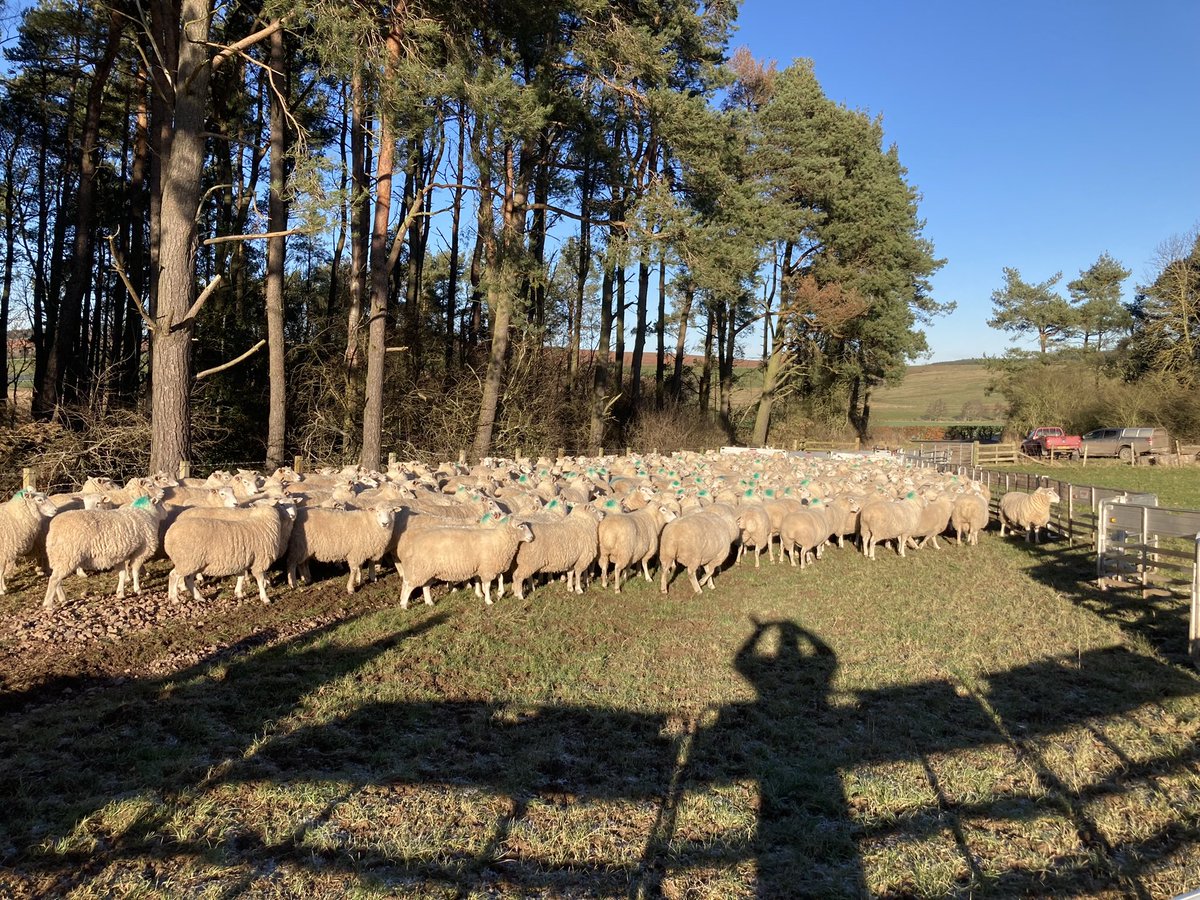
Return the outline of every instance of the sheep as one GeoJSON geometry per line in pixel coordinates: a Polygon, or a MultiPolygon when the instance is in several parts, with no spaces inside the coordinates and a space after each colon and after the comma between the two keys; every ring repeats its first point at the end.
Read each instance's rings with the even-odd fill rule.
{"type": "Polygon", "coordinates": [[[524,600],[524,581],[537,573],[566,573],[568,592],[582,594],[581,576],[591,567],[598,554],[598,527],[605,517],[603,511],[584,505],[577,505],[564,517],[526,519],[532,530],[535,540],[518,545],[512,582],[517,598],[524,600]]]}
{"type": "Polygon", "coordinates": [[[346,591],[351,594],[362,581],[361,566],[368,561],[371,581],[376,579],[376,563],[388,552],[393,540],[394,513],[390,506],[363,510],[343,510],[320,508],[304,509],[299,512],[292,530],[287,553],[287,575],[289,587],[296,585],[298,567],[304,567],[306,582],[311,580],[307,575],[307,564],[310,559],[326,562],[347,562],[351,568],[346,591]]]}
{"type": "Polygon", "coordinates": [[[53,517],[47,536],[46,551],[50,574],[43,605],[46,610],[53,609],[55,599],[66,602],[62,582],[66,576],[81,569],[85,571],[106,571],[121,565],[116,597],[124,598],[127,576],[132,572],[133,592],[140,593],[140,569],[158,548],[160,520],[164,512],[158,493],[137,498],[130,505],[111,510],[70,510],[53,517]]]}
{"type": "Polygon", "coordinates": [[[428,585],[434,580],[458,583],[478,578],[482,586],[486,605],[492,605],[491,583],[511,567],[520,543],[534,541],[534,534],[527,523],[506,519],[492,527],[444,526],[418,529],[410,535],[403,548],[403,576],[400,603],[402,609],[407,609],[411,593],[418,587],[422,588],[424,603],[433,605],[428,585]]]}
{"type": "Polygon", "coordinates": [[[1040,487],[1032,494],[1015,491],[1008,492],[1000,498],[999,510],[1000,534],[1004,537],[1006,524],[1014,532],[1018,526],[1026,531],[1026,542],[1039,543],[1039,533],[1050,521],[1050,506],[1059,502],[1061,498],[1054,489],[1047,487],[1040,487]]]}
{"type": "Polygon", "coordinates": [[[677,518],[664,526],[659,544],[660,574],[660,593],[668,594],[668,585],[677,563],[687,570],[694,593],[702,593],[702,583],[714,589],[713,574],[728,558],[739,535],[738,526],[720,513],[701,510],[677,518]],[[698,569],[703,574],[702,580],[696,579],[698,569]]]}
{"type": "Polygon", "coordinates": [[[240,598],[241,578],[248,570],[256,580],[260,599],[264,603],[270,603],[265,586],[265,572],[281,555],[287,541],[284,535],[290,532],[295,515],[295,507],[262,502],[248,509],[230,510],[207,516],[188,516],[177,520],[167,532],[165,542],[167,554],[173,565],[169,580],[170,599],[177,599],[180,580],[196,600],[204,599],[194,583],[197,575],[209,577],[239,576],[239,582],[234,594],[240,598]]]}
{"type": "Polygon", "coordinates": [[[859,523],[859,513],[862,505],[861,498],[854,496],[836,496],[828,503],[826,509],[826,515],[831,525],[831,538],[836,536],[839,549],[843,547],[845,536],[854,534],[858,531],[859,523]]]}
{"type": "Polygon", "coordinates": [[[955,531],[957,544],[961,546],[964,533],[969,545],[977,545],[980,531],[986,529],[989,518],[989,507],[987,499],[981,494],[972,492],[958,496],[953,503],[951,515],[951,523],[955,531]]]}
{"type": "MultiPolygon", "coordinates": [[[[768,538],[769,545],[774,537],[779,535],[783,519],[789,514],[804,508],[803,502],[796,498],[773,496],[763,502],[763,507],[767,512],[771,522],[771,533],[768,538]]],[[[782,545],[780,555],[782,559],[783,550],[782,545]]]]}
{"type": "Polygon", "coordinates": [[[897,541],[897,552],[901,557],[905,556],[905,545],[918,526],[923,501],[911,490],[903,499],[895,501],[880,500],[867,503],[860,512],[859,516],[863,553],[868,558],[875,560],[875,546],[880,541],[893,540],[897,541]]]}
{"type": "Polygon", "coordinates": [[[0,507],[0,594],[7,593],[5,578],[9,567],[20,557],[30,554],[34,549],[48,522],[58,513],[58,508],[46,495],[21,489],[6,503],[0,507]]]}
{"type": "Polygon", "coordinates": [[[753,546],[756,569],[760,567],[760,550],[766,545],[770,561],[774,563],[773,545],[771,539],[772,528],[769,514],[761,504],[754,504],[743,507],[739,512],[737,522],[740,532],[740,544],[738,556],[739,562],[748,546],[753,546]]]}
{"type": "Polygon", "coordinates": [[[826,515],[822,504],[817,503],[788,514],[783,520],[780,527],[781,556],[787,551],[792,566],[796,566],[796,551],[799,547],[800,569],[804,568],[810,552],[815,552],[832,535],[833,527],[826,515]]]}
{"type": "Polygon", "coordinates": [[[658,552],[660,535],[665,525],[676,518],[675,512],[668,506],[660,504],[652,504],[644,508],[630,513],[618,513],[606,516],[600,523],[598,531],[599,546],[598,561],[600,566],[602,586],[607,588],[608,582],[607,570],[610,563],[613,569],[616,593],[620,593],[621,577],[625,570],[636,563],[640,563],[646,581],[652,581],[648,569],[648,562],[658,552]]]}
{"type": "Polygon", "coordinates": [[[930,499],[925,507],[921,510],[917,526],[912,535],[912,539],[921,538],[917,548],[923,548],[927,542],[931,541],[935,549],[941,550],[936,537],[944,532],[948,526],[952,515],[953,504],[950,498],[942,496],[930,499]]]}

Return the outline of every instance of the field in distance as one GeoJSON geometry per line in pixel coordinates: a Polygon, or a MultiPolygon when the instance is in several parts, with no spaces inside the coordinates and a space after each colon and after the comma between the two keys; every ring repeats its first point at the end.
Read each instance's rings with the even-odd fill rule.
{"type": "Polygon", "coordinates": [[[910,425],[963,423],[976,424],[1003,424],[1007,404],[999,395],[986,395],[986,389],[991,377],[983,361],[974,359],[910,366],[902,383],[894,387],[882,386],[873,393],[871,402],[872,422],[882,425],[910,425]]]}

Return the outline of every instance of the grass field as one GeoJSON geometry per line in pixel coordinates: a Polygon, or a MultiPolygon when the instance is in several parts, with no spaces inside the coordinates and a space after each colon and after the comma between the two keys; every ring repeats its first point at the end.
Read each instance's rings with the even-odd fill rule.
{"type": "Polygon", "coordinates": [[[276,587],[272,606],[221,599],[162,617],[163,594],[124,603],[119,637],[86,624],[89,610],[115,607],[110,579],[72,580],[77,638],[48,645],[29,640],[41,584],[23,569],[0,602],[0,759],[0,895],[97,897],[374,896],[458,897],[1171,896],[1200,884],[1200,680],[1185,659],[1186,603],[1094,591],[1086,551],[1000,539],[993,530],[977,546],[867,559],[834,547],[812,568],[739,566],[717,577],[717,589],[692,599],[682,578],[665,598],[639,579],[618,596],[595,585],[576,598],[556,584],[488,608],[465,591],[440,596],[436,607],[398,610],[394,575],[348,598],[339,577],[302,592],[276,587]]]}
{"type": "Polygon", "coordinates": [[[935,418],[937,423],[951,424],[963,411],[965,405],[971,406],[970,422],[978,424],[1001,424],[1004,418],[1002,397],[986,395],[985,390],[991,376],[982,362],[971,360],[910,366],[902,383],[898,386],[877,388],[872,395],[872,421],[879,425],[917,425],[934,423],[926,416],[934,411],[930,406],[940,400],[943,412],[935,418]]]}
{"type": "Polygon", "coordinates": [[[997,468],[1043,475],[1072,483],[1153,493],[1157,495],[1160,506],[1200,509],[1200,468],[1193,466],[1174,467],[1144,466],[1132,467],[1127,463],[1105,460],[1095,460],[1084,463],[1064,460],[1053,464],[1026,464],[997,468]]]}

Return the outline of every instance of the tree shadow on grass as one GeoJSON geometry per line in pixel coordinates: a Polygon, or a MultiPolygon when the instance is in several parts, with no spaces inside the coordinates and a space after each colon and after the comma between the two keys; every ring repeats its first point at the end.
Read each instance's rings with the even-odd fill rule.
{"type": "Polygon", "coordinates": [[[59,893],[101,881],[123,865],[178,871],[186,862],[223,874],[210,880],[226,896],[264,888],[282,870],[384,892],[577,896],[656,896],[701,889],[725,873],[760,897],[861,896],[868,892],[862,848],[950,835],[962,859],[958,893],[1082,894],[1107,889],[1141,894],[1143,868],[1195,837],[1190,827],[1164,828],[1133,844],[1107,844],[1089,813],[1090,801],[1198,764],[1196,750],[1126,764],[1124,772],[1073,789],[1044,758],[1038,739],[1198,690],[1195,677],[1119,647],[1022,666],[970,687],[944,679],[858,691],[849,702],[830,702],[837,661],[833,648],[794,621],[758,622],[731,662],[756,695],[692,719],[599,706],[552,704],[522,706],[478,700],[372,701],[352,709],[312,712],[305,700],[340,678],[383,678],[371,665],[383,652],[406,646],[449,618],[441,612],[396,635],[362,646],[343,646],[318,631],[294,643],[191,671],[95,705],[81,699],[53,720],[43,709],[18,722],[12,740],[0,739],[12,764],[0,774],[0,792],[13,799],[0,831],[0,879],[28,892],[59,893]],[[998,746],[1011,747],[1032,769],[1047,803],[1070,824],[1086,852],[1033,868],[1014,862],[997,873],[981,866],[971,823],[1000,820],[1014,827],[1044,810],[1023,794],[965,802],[946,793],[939,772],[943,755],[998,746]],[[864,817],[844,785],[851,769],[907,762],[919,764],[932,798],[910,816],[864,817]],[[95,835],[91,824],[107,805],[124,801],[139,804],[124,826],[95,835]],[[232,798],[255,813],[220,808],[232,798]],[[717,813],[739,802],[724,823],[717,813]]]}

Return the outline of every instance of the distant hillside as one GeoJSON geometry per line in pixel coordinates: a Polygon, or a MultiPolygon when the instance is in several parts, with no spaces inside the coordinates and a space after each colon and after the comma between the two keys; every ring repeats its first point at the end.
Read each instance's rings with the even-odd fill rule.
{"type": "Polygon", "coordinates": [[[1004,420],[1006,408],[1003,398],[997,395],[988,396],[985,391],[991,377],[982,360],[958,360],[910,367],[900,386],[879,388],[872,394],[871,421],[880,425],[925,424],[963,422],[1000,424],[1004,420]]]}

